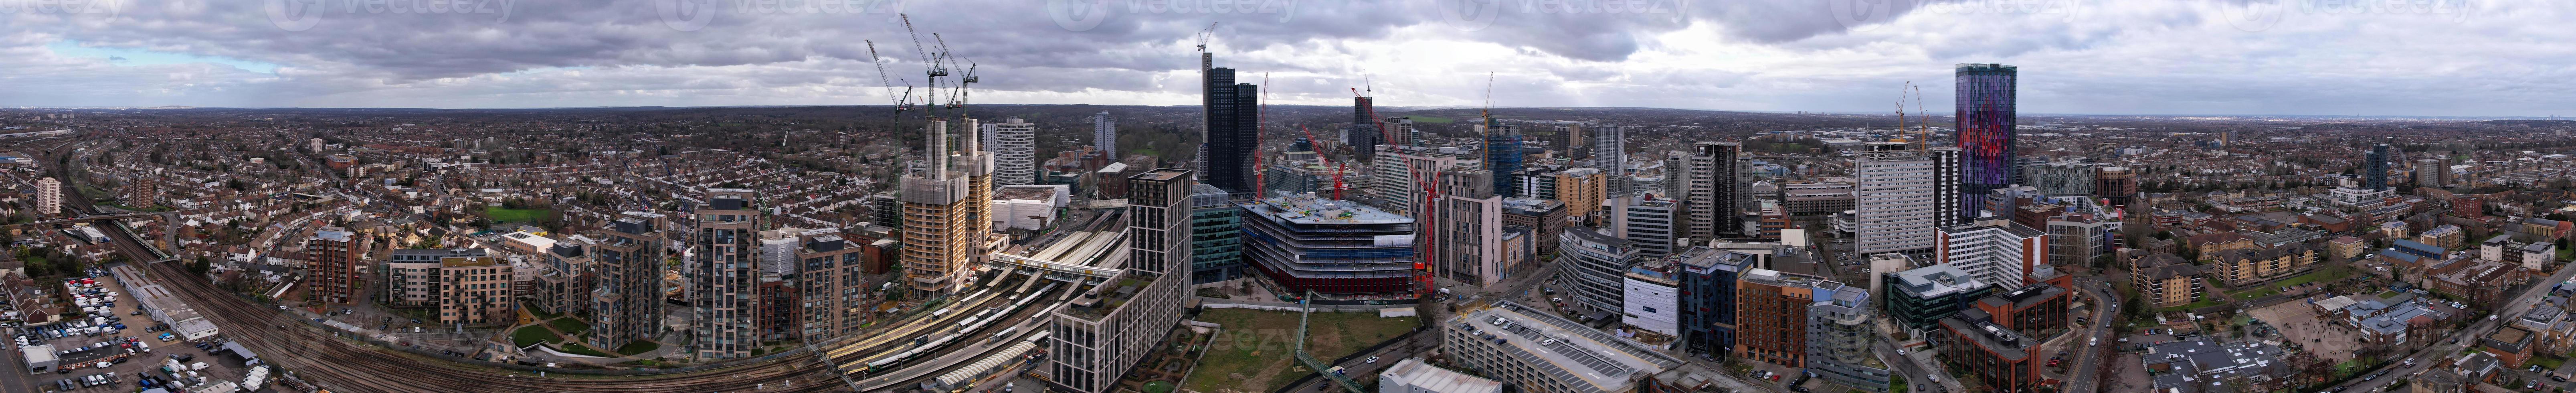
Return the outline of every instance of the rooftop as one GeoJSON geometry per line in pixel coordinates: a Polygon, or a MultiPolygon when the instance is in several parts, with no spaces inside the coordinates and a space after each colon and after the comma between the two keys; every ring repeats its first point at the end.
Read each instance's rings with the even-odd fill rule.
{"type": "Polygon", "coordinates": [[[1185,178],[1191,175],[1190,170],[1169,168],[1159,168],[1129,177],[1132,179],[1136,179],[1162,181],[1169,181],[1177,179],[1185,178]]]}
{"type": "Polygon", "coordinates": [[[1952,264],[1936,264],[1929,266],[1894,273],[1896,279],[1894,288],[1916,298],[1933,298],[1977,290],[1990,285],[1979,281],[1971,274],[1952,264]]]}
{"type": "Polygon", "coordinates": [[[1497,345],[1515,349],[1526,355],[1513,358],[1527,362],[1532,358],[1546,364],[1532,364],[1562,380],[1587,382],[1604,391],[1629,391],[1637,377],[1650,375],[1681,364],[1679,360],[1636,341],[1611,335],[1556,316],[1550,312],[1503,300],[1494,306],[1465,312],[1447,322],[1480,337],[1490,337],[1497,345]]]}
{"type": "Polygon", "coordinates": [[[1292,223],[1314,225],[1337,224],[1413,224],[1413,219],[1350,201],[1323,198],[1312,195],[1292,195],[1261,200],[1246,206],[1247,211],[1275,217],[1292,223]]]}

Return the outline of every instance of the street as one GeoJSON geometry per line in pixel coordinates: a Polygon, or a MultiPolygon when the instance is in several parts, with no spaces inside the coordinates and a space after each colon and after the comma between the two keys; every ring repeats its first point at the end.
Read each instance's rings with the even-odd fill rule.
{"type": "MultiPolygon", "coordinates": [[[[2439,362],[2438,359],[2456,354],[2493,330],[2503,321],[2500,317],[2497,321],[2480,320],[2428,347],[2410,354],[2406,359],[2414,359],[2416,364],[2412,366],[2400,364],[2393,366],[2389,374],[2410,377],[2439,362]]],[[[2534,281],[2531,287],[2511,298],[2515,300],[2496,315],[2519,316],[2537,303],[2549,289],[2551,283],[2563,282],[2576,273],[2576,261],[2570,261],[2548,278],[2534,281]]],[[[2366,381],[2356,380],[2344,386],[2351,390],[2370,392],[2385,386],[2392,381],[2403,379],[2384,377],[2366,381]]]]}
{"type": "Polygon", "coordinates": [[[2065,383],[2068,392],[2095,392],[2100,384],[2096,377],[2096,371],[2105,368],[2098,363],[2111,361],[2109,357],[2118,352],[2102,353],[2102,347],[2089,344],[2089,339],[2106,337],[2110,325],[2114,322],[2113,313],[2121,302],[2103,281],[2090,281],[2079,281],[2078,288],[2095,299],[2091,321],[2071,340],[2066,341],[2069,346],[2086,343],[2075,350],[2074,364],[2068,369],[2070,374],[2065,383]]]}

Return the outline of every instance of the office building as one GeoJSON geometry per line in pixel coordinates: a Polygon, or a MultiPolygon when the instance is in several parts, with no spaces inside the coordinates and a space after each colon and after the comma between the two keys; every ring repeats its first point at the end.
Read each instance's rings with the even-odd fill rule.
{"type": "Polygon", "coordinates": [[[1854,210],[1855,206],[1854,184],[1847,182],[1811,182],[1783,184],[1779,188],[1777,198],[1781,201],[1788,214],[1795,217],[1829,216],[1840,212],[1854,210]]]}
{"type": "Polygon", "coordinates": [[[2004,328],[2038,337],[2051,337],[2068,329],[2072,291],[2056,285],[2035,282],[1979,298],[1973,306],[1979,313],[1990,317],[1992,322],[2004,328]]]}
{"type": "Polygon", "coordinates": [[[2021,176],[2027,183],[2021,183],[2035,188],[2039,193],[2049,196],[2067,196],[2088,197],[2095,194],[2098,183],[2098,165],[2086,163],[2061,161],[2020,167],[2021,176]]]}
{"type": "Polygon", "coordinates": [[[1670,258],[1639,259],[1622,277],[1621,322],[1625,327],[1623,331],[1633,333],[1642,338],[1653,338],[1648,342],[1667,342],[1680,336],[1680,322],[1683,311],[1680,300],[1681,286],[1677,261],[1670,258]]]}
{"type": "Polygon", "coordinates": [[[1439,212],[1434,219],[1435,236],[1429,239],[1431,248],[1424,255],[1425,259],[1437,262],[1434,269],[1441,277],[1478,286],[1498,284],[1511,269],[1507,266],[1508,250],[1503,246],[1504,234],[1503,213],[1504,197],[1493,192],[1492,173],[1484,170],[1459,168],[1446,171],[1440,178],[1442,189],[1439,212]]]}
{"type": "Polygon", "coordinates": [[[756,289],[761,272],[758,242],[760,208],[756,204],[756,192],[748,189],[711,188],[705,191],[704,200],[693,209],[696,227],[691,237],[695,262],[691,264],[690,301],[698,314],[693,355],[705,359],[731,359],[749,357],[752,350],[760,346],[756,322],[760,319],[756,289]]]}
{"type": "Polygon", "coordinates": [[[441,283],[442,259],[450,257],[472,258],[489,256],[486,250],[478,248],[463,248],[459,249],[392,249],[385,261],[370,268],[379,282],[383,283],[377,299],[382,304],[393,307],[427,307],[438,305],[441,283]]]}
{"type": "Polygon", "coordinates": [[[1368,194],[1382,201],[1384,208],[1414,217],[1425,208],[1423,204],[1427,202],[1427,184],[1421,183],[1441,171],[1476,161],[1462,158],[1458,149],[1453,147],[1431,148],[1397,145],[1388,145],[1377,149],[1370,181],[1374,183],[1368,190],[1368,194]]]}
{"type": "Polygon", "coordinates": [[[1077,296],[1069,304],[1054,311],[1049,320],[1051,336],[1044,368],[1050,375],[1048,381],[1063,388],[1091,392],[1107,391],[1151,352],[1165,344],[1166,335],[1179,322],[1187,279],[1174,273],[1190,262],[1189,221],[1192,203],[1189,196],[1193,187],[1191,170],[1163,168],[1134,175],[1127,221],[1126,261],[1119,273],[1077,296]]]}
{"type": "Polygon", "coordinates": [[[1035,125],[1013,116],[996,123],[981,123],[981,139],[989,146],[994,158],[993,182],[1000,185],[1026,185],[1037,184],[1036,135],[1035,125]]]}
{"type": "Polygon", "coordinates": [[[308,284],[310,289],[307,299],[312,302],[330,304],[345,304],[363,299],[357,292],[366,285],[358,267],[366,260],[364,255],[368,248],[367,238],[339,226],[326,226],[316,230],[305,246],[305,254],[314,270],[308,284]]]}
{"type": "Polygon", "coordinates": [[[1522,158],[1522,136],[1516,133],[1516,127],[1494,123],[1489,119],[1486,124],[1480,125],[1480,134],[1485,135],[1483,148],[1486,170],[1495,174],[1491,179],[1493,194],[1505,197],[1517,196],[1516,178],[1509,175],[1521,168],[1522,158]]]}
{"type": "Polygon", "coordinates": [[[61,214],[63,204],[62,183],[57,179],[50,177],[44,177],[35,182],[35,202],[37,212],[49,216],[61,214]]]}
{"type": "Polygon", "coordinates": [[[2389,190],[2388,181],[2388,166],[2390,145],[2384,143],[2373,144],[2368,152],[2364,155],[2362,187],[2375,191],[2389,190]]]}
{"type": "Polygon", "coordinates": [[[1972,375],[1999,392],[2029,391],[2039,383],[2042,365],[2040,339],[2004,327],[1992,321],[1992,317],[1982,310],[1970,309],[1958,315],[1940,320],[1942,329],[1934,333],[1934,337],[1945,344],[1940,347],[1941,357],[1958,365],[1951,368],[1955,372],[1972,375]]]}
{"type": "Polygon", "coordinates": [[[1952,208],[1940,206],[1937,187],[1939,173],[1936,160],[1921,150],[1915,150],[1904,143],[1871,143],[1867,150],[1856,154],[1854,161],[1855,252],[1861,256],[1892,252],[1920,253],[1932,249],[1938,210],[1952,208]]]}
{"type": "Polygon", "coordinates": [[[1233,203],[1226,192],[1206,184],[1192,184],[1190,197],[1192,204],[1192,284],[1202,284],[1236,279],[1244,276],[1241,229],[1243,208],[1233,203]]]}
{"type": "MultiPolygon", "coordinates": [[[[1962,149],[1961,192],[1967,195],[1983,195],[1992,190],[2017,183],[2014,170],[2016,121],[2017,67],[1997,64],[1961,63],[1955,66],[1955,132],[1958,148],[1962,149]]],[[[1962,211],[1974,211],[1974,206],[1961,206],[1962,211]]]]}
{"type": "Polygon", "coordinates": [[[1977,277],[1980,281],[1997,285],[2014,286],[2035,281],[2029,277],[2036,267],[2047,266],[2048,239],[2045,233],[2020,224],[2002,220],[1985,220],[1976,223],[1941,227],[1937,232],[1936,263],[1954,265],[1977,277]]]}
{"type": "Polygon", "coordinates": [[[439,323],[443,325],[480,325],[513,324],[517,322],[517,301],[513,294],[512,283],[514,279],[513,267],[499,258],[487,256],[451,256],[442,258],[432,288],[435,292],[439,323]]]}
{"type": "Polygon", "coordinates": [[[1556,174],[1556,195],[1550,198],[1566,204],[1568,217],[1580,221],[1597,223],[1599,212],[1604,201],[1608,200],[1608,177],[1596,168],[1571,168],[1556,174]]]}
{"type": "Polygon", "coordinates": [[[2106,267],[2117,249],[2123,246],[2123,229],[2126,223],[2115,216],[2082,213],[2078,214],[2059,214],[2045,219],[2048,237],[2049,264],[2061,266],[2106,267]]]}
{"type": "Polygon", "coordinates": [[[1207,68],[1203,75],[1203,106],[1207,113],[1203,148],[1207,151],[1199,156],[1202,163],[1197,169],[1210,185],[1232,192],[1254,192],[1252,156],[1258,147],[1259,107],[1259,86],[1247,83],[1235,83],[1235,70],[1230,68],[1207,68]]]}
{"type": "MultiPolygon", "coordinates": [[[[1601,170],[1603,174],[1611,178],[1625,178],[1629,174],[1624,170],[1625,152],[1624,127],[1598,127],[1592,130],[1590,144],[1594,153],[1590,156],[1594,168],[1601,170]]],[[[1626,195],[1631,191],[1623,180],[1612,180],[1613,183],[1608,191],[1611,195],[1626,195]]]]}
{"type": "Polygon", "coordinates": [[[1353,148],[1353,156],[1364,160],[1373,159],[1376,148],[1388,139],[1379,123],[1373,109],[1373,97],[1361,96],[1354,98],[1352,125],[1345,129],[1346,137],[1345,144],[1353,148]]]}
{"type": "Polygon", "coordinates": [[[619,348],[636,341],[657,339],[661,330],[663,313],[663,268],[668,257],[665,231],[669,230],[667,216],[655,213],[629,211],[606,224],[608,237],[592,249],[596,254],[593,260],[598,272],[597,288],[591,292],[592,333],[585,344],[594,348],[619,348]]]}
{"type": "Polygon", "coordinates": [[[2109,204],[2125,210],[2130,207],[2139,190],[2135,171],[2125,166],[2107,166],[2096,168],[2095,178],[2097,183],[2095,187],[2095,194],[2108,200],[2109,204]]]}
{"type": "Polygon", "coordinates": [[[1438,322],[1444,350],[1453,354],[1454,361],[1524,391],[1578,393],[1620,393],[1637,391],[1641,382],[1667,369],[1682,366],[1682,362],[1649,346],[1554,316],[1553,312],[1508,301],[1500,301],[1489,307],[1465,310],[1438,322]]]}
{"type": "Polygon", "coordinates": [[[1694,247],[1666,258],[1679,265],[1679,286],[1683,294],[1678,301],[1682,310],[1680,321],[1682,347],[1687,353],[1711,357],[1734,357],[1737,320],[1736,291],[1741,274],[1747,270],[1762,267],[1757,257],[1752,254],[1706,247],[1694,247]]]}
{"type": "Polygon", "coordinates": [[[968,284],[967,279],[980,258],[979,248],[990,231],[989,213],[992,184],[993,156],[977,149],[973,139],[969,139],[958,152],[950,153],[946,121],[932,121],[928,126],[931,161],[925,168],[903,177],[904,222],[902,256],[906,282],[913,290],[924,295],[951,292],[968,284]]]}
{"type": "Polygon", "coordinates": [[[1093,118],[1094,126],[1094,138],[1093,145],[1095,149],[1106,153],[1114,160],[1119,157],[1118,152],[1116,125],[1116,119],[1109,111],[1098,112],[1093,118]]]}
{"type": "Polygon", "coordinates": [[[1453,371],[1429,364],[1418,358],[1406,358],[1379,372],[1379,393],[1504,393],[1504,386],[1502,382],[1453,371]]]}
{"type": "Polygon", "coordinates": [[[1348,294],[1411,292],[1414,267],[1416,220],[1349,201],[1323,199],[1307,194],[1258,200],[1242,206],[1242,251],[1248,265],[1290,290],[1348,294]]]}
{"type": "Polygon", "coordinates": [[[1697,142],[1692,144],[1683,174],[1687,177],[1682,182],[1686,191],[1680,194],[1686,206],[1689,224],[1688,237],[1695,240],[1715,239],[1722,235],[1744,235],[1741,207],[1738,199],[1745,195],[1746,182],[1739,181],[1738,172],[1742,163],[1740,142],[1697,142]]]}
{"type": "Polygon", "coordinates": [[[1940,320],[1958,315],[1961,311],[1973,308],[1971,304],[1994,291],[1994,286],[1953,265],[1938,264],[1886,274],[1887,285],[1883,296],[1888,316],[1900,327],[1915,334],[1938,330],[1940,320]]]}
{"type": "Polygon", "coordinates": [[[1857,288],[1844,287],[1827,293],[1820,289],[1807,310],[1806,331],[1806,371],[1839,384],[1873,392],[1886,392],[1891,378],[1889,367],[1878,356],[1871,345],[1878,334],[1873,323],[1872,293],[1857,288]]]}
{"type": "Polygon", "coordinates": [[[1746,359],[1771,363],[1793,368],[1807,368],[1809,310],[1813,303],[1833,298],[1836,292],[1847,289],[1843,284],[1815,276],[1757,268],[1748,270],[1743,274],[1735,292],[1738,318],[1735,354],[1746,359]]]}
{"type": "Polygon", "coordinates": [[[1624,298],[1622,278],[1642,255],[1632,242],[1589,227],[1569,227],[1560,234],[1557,261],[1564,271],[1573,273],[1568,288],[1570,302],[1578,311],[1587,315],[1606,315],[1622,310],[1621,302],[1624,298]]]}
{"type": "Polygon", "coordinates": [[[1565,214],[1569,207],[1564,203],[1554,200],[1524,197],[1503,199],[1502,222],[1506,227],[1527,228],[1535,240],[1533,252],[1537,255],[1554,255],[1557,245],[1556,238],[1570,222],[1565,214]]]}
{"type": "Polygon", "coordinates": [[[1679,204],[1676,200],[1662,198],[1650,193],[1617,197],[1612,200],[1612,226],[1617,236],[1631,240],[1638,251],[1646,257],[1660,257],[1672,253],[1676,247],[1684,246],[1681,242],[1682,229],[1676,221],[1682,218],[1679,204]]]}

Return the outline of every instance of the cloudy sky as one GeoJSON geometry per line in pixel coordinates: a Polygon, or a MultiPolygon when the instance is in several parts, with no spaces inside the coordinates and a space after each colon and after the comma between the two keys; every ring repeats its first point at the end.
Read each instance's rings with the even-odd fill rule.
{"type": "Polygon", "coordinates": [[[877,104],[893,101],[869,55],[869,40],[897,84],[921,84],[922,55],[896,15],[908,14],[926,42],[937,32],[951,53],[978,64],[977,103],[1195,104],[1195,34],[1215,21],[1216,65],[1235,68],[1251,84],[1266,78],[1273,103],[1346,105],[1352,87],[1370,85],[1382,106],[1473,106],[1482,103],[1489,72],[1496,106],[1630,106],[1730,110],[1876,112],[1893,110],[1904,82],[1921,84],[1927,106],[1948,106],[1952,64],[1971,62],[2018,65],[2022,111],[2035,113],[2535,116],[2576,114],[2576,1],[2467,0],[1420,0],[1408,1],[1198,0],[0,0],[0,106],[424,107],[428,108],[877,104]]]}

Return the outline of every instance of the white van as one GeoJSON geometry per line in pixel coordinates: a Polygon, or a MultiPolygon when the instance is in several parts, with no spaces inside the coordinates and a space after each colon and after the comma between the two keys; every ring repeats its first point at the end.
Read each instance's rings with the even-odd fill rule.
{"type": "Polygon", "coordinates": [[[2099,337],[2094,337],[2089,340],[2088,346],[2098,346],[2099,341],[2099,337]]]}

